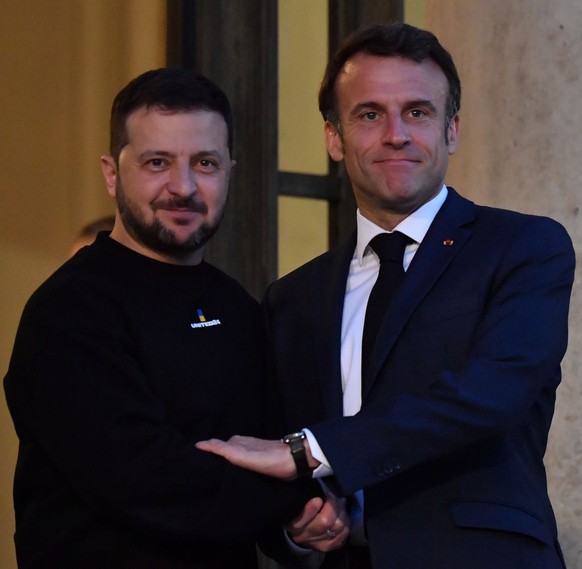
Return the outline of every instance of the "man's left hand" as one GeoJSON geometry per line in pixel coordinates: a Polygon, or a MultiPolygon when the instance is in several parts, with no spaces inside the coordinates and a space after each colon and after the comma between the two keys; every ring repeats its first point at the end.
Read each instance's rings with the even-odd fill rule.
{"type": "Polygon", "coordinates": [[[297,475],[297,470],[288,446],[281,441],[260,439],[252,437],[235,435],[227,441],[212,439],[195,443],[198,449],[216,454],[224,458],[234,465],[262,474],[283,480],[293,480],[297,475]]]}

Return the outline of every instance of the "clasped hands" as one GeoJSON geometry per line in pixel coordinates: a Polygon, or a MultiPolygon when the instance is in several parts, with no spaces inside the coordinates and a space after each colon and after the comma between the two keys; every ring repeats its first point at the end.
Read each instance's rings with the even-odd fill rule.
{"type": "MultiPolygon", "coordinates": [[[[313,498],[307,503],[301,515],[284,527],[288,535],[297,545],[323,552],[330,551],[343,545],[349,534],[349,518],[345,505],[345,499],[339,498],[325,489],[325,501],[320,497],[313,498]]],[[[225,441],[213,439],[196,443],[198,449],[220,455],[234,465],[265,475],[288,481],[295,479],[297,475],[295,464],[286,444],[275,440],[268,440],[236,435],[225,441]]],[[[307,456],[310,466],[315,467],[319,464],[311,455],[308,448],[307,456]]]]}

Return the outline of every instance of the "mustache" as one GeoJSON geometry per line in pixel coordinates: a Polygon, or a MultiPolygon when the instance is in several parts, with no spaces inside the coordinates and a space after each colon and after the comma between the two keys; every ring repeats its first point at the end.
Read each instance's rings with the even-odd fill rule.
{"type": "Polygon", "coordinates": [[[170,209],[168,210],[176,209],[189,211],[202,214],[206,214],[208,211],[207,205],[203,202],[201,202],[192,197],[187,198],[177,198],[162,200],[155,200],[151,205],[154,210],[163,209],[170,209]]]}

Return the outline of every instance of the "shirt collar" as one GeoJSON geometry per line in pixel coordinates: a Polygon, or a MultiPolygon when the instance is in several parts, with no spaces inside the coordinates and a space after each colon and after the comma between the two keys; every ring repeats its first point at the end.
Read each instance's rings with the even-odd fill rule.
{"type": "MultiPolygon", "coordinates": [[[[397,230],[409,237],[418,244],[422,242],[430,226],[444,202],[448,194],[447,188],[444,184],[439,193],[429,201],[424,204],[404,219],[395,227],[393,231],[397,230]]],[[[361,265],[368,245],[375,236],[381,233],[388,232],[363,216],[358,209],[356,213],[357,221],[357,241],[355,255],[361,265]]]]}

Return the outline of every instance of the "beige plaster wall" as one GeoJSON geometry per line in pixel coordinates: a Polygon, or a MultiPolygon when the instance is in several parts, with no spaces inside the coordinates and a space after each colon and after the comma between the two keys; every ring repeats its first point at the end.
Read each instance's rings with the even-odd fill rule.
{"type": "MultiPolygon", "coordinates": [[[[490,0],[486,2],[459,0],[426,0],[426,27],[434,32],[452,53],[458,66],[464,89],[462,108],[460,148],[452,161],[448,183],[476,202],[550,216],[562,222],[571,234],[578,254],[582,245],[580,181],[582,177],[582,108],[579,101],[582,90],[582,2],[568,0],[490,0]]],[[[569,569],[582,569],[582,383],[579,370],[582,364],[582,294],[579,275],[572,299],[570,344],[563,366],[564,378],[558,394],[557,408],[546,458],[551,493],[557,514],[561,539],[569,569]]]]}
{"type": "MultiPolygon", "coordinates": [[[[3,199],[0,208],[0,377],[4,376],[23,305],[34,289],[66,258],[74,236],[83,223],[114,210],[101,181],[99,155],[107,150],[109,109],[113,95],[133,76],[151,67],[163,65],[165,58],[165,0],[50,0],[20,0],[16,2],[3,2],[0,20],[0,68],[3,72],[0,93],[0,191],[3,199]]],[[[0,568],[14,569],[12,481],[17,449],[17,443],[2,391],[0,398],[0,568]]]]}

